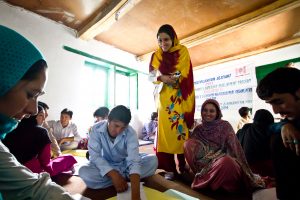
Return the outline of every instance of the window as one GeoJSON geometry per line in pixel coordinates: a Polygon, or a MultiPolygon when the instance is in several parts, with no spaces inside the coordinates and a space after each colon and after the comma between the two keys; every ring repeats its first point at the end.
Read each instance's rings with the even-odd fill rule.
{"type": "Polygon", "coordinates": [[[124,105],[131,108],[138,109],[138,103],[137,98],[138,96],[137,91],[137,87],[138,73],[134,72],[134,71],[117,66],[115,66],[105,63],[104,64],[93,62],[86,61],[85,64],[86,68],[84,74],[86,81],[83,85],[90,86],[84,88],[90,88],[85,91],[87,96],[91,97],[91,95],[94,99],[89,102],[96,107],[99,106],[107,106],[111,108],[117,105],[124,105]]]}
{"type": "Polygon", "coordinates": [[[89,62],[85,62],[85,67],[83,71],[82,76],[84,81],[80,84],[82,88],[81,91],[85,91],[84,92],[83,96],[87,99],[84,101],[86,106],[87,105],[88,105],[94,108],[96,108],[100,106],[107,106],[108,104],[108,97],[107,99],[108,90],[107,86],[108,80],[108,69],[102,66],[102,67],[93,63],[89,62]]]}
{"type": "Polygon", "coordinates": [[[84,66],[85,64],[82,74],[82,80],[81,87],[79,91],[84,91],[81,98],[82,105],[90,105],[88,106],[96,108],[100,106],[106,106],[110,108],[121,104],[128,107],[132,109],[138,109],[138,71],[92,55],[67,46],[63,46],[64,49],[73,53],[75,53],[90,59],[90,61],[85,61],[84,66]]]}

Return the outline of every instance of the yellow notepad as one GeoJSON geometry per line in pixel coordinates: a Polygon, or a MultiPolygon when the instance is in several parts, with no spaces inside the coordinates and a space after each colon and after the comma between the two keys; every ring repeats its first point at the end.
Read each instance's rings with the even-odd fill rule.
{"type": "Polygon", "coordinates": [[[86,154],[87,150],[76,149],[74,150],[65,150],[61,153],[64,154],[70,154],[74,156],[82,157],[86,157],[86,154]]]}

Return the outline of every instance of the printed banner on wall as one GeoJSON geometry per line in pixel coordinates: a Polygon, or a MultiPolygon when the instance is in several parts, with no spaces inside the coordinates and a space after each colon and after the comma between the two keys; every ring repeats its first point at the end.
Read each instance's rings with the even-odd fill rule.
{"type": "Polygon", "coordinates": [[[226,67],[225,69],[212,71],[201,70],[196,70],[194,73],[194,78],[196,101],[196,118],[200,118],[200,111],[202,103],[207,99],[211,98],[217,100],[220,104],[222,112],[233,111],[236,113],[239,108],[243,106],[252,107],[252,89],[255,84],[253,76],[254,75],[253,71],[254,67],[250,64],[242,66],[234,67],[226,67]]]}

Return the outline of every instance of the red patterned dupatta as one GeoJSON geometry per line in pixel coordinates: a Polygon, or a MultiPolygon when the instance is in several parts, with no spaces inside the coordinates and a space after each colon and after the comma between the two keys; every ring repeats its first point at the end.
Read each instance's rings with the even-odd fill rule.
{"type": "MultiPolygon", "coordinates": [[[[215,105],[217,110],[217,115],[215,121],[208,122],[202,119],[202,124],[198,125],[194,130],[190,137],[191,140],[196,140],[198,145],[194,145],[192,150],[192,154],[185,154],[188,159],[195,161],[194,166],[197,166],[196,172],[196,177],[200,178],[211,170],[211,166],[214,161],[225,155],[232,157],[240,166],[243,172],[245,182],[248,187],[257,188],[264,187],[264,183],[260,176],[253,174],[247,162],[245,157],[244,152],[238,140],[232,127],[228,121],[222,120],[222,113],[219,104],[216,100],[212,99],[208,99],[202,104],[201,111],[201,116],[205,105],[210,103],[215,105]],[[196,159],[191,159],[194,155],[196,159]]],[[[189,146],[191,148],[193,147],[189,146]]]]}
{"type": "Polygon", "coordinates": [[[167,75],[172,74],[177,71],[181,72],[181,76],[179,80],[179,87],[181,91],[182,99],[181,105],[184,112],[184,119],[188,128],[191,128],[194,122],[195,102],[195,97],[194,86],[192,65],[188,51],[186,47],[180,44],[176,34],[173,29],[175,35],[173,45],[168,52],[163,52],[161,48],[160,48],[152,55],[149,68],[149,72],[157,70],[163,75],[167,75]]]}

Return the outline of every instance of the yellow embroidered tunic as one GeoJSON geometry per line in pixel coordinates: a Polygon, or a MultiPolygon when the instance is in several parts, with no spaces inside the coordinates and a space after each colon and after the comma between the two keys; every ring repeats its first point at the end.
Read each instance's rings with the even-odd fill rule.
{"type": "Polygon", "coordinates": [[[174,41],[174,46],[167,52],[163,52],[160,47],[152,56],[149,68],[150,76],[169,75],[179,71],[182,74],[176,84],[170,85],[158,81],[154,81],[154,84],[160,85],[163,87],[157,93],[158,124],[157,140],[156,147],[158,152],[162,152],[174,154],[183,154],[183,144],[188,138],[188,133],[194,122],[195,98],[192,66],[187,48],[179,43],[176,35],[174,41]]]}

